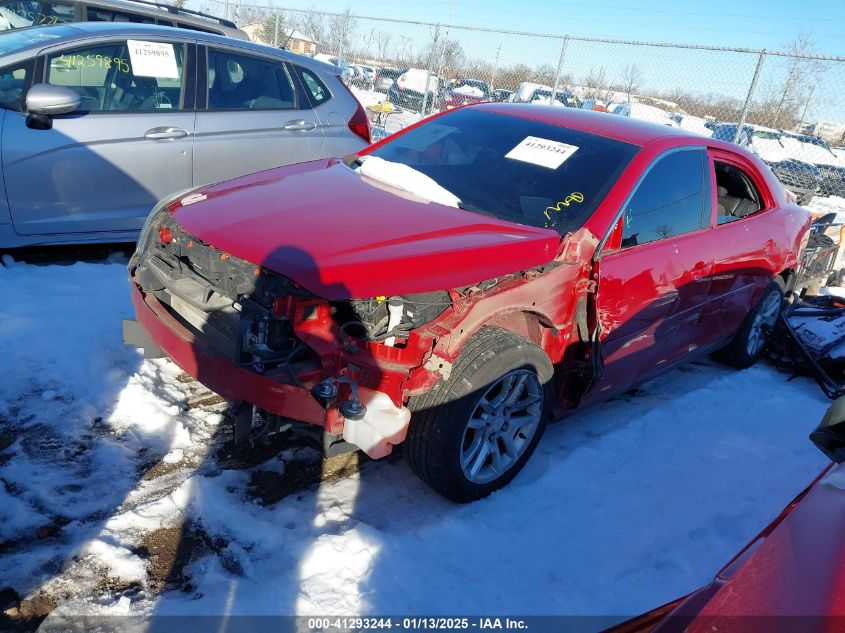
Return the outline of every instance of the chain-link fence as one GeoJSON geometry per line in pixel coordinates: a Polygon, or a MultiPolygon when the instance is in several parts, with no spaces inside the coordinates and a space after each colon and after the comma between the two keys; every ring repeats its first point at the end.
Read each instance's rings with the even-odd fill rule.
{"type": "Polygon", "coordinates": [[[845,58],[816,55],[808,38],[798,35],[786,50],[779,51],[628,41],[396,19],[394,10],[382,17],[263,6],[217,0],[206,0],[203,9],[233,18],[256,40],[310,54],[351,68],[349,81],[372,117],[376,135],[388,134],[432,112],[473,101],[515,101],[598,110],[643,119],[738,143],[759,155],[803,203],[825,210],[845,209],[845,58]]]}

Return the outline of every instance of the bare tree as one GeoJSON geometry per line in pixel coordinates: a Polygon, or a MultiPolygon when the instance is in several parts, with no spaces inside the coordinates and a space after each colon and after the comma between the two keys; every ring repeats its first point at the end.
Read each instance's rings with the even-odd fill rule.
{"type": "Polygon", "coordinates": [[[591,68],[587,76],[584,81],[586,88],[586,97],[604,101],[610,101],[611,92],[607,88],[608,85],[605,68],[603,66],[597,69],[591,68]]]}
{"type": "Polygon", "coordinates": [[[633,63],[627,65],[622,69],[621,90],[627,94],[627,100],[630,104],[633,93],[639,90],[642,79],[641,73],[637,65],[633,63]]]}
{"type": "Polygon", "coordinates": [[[790,127],[795,124],[799,117],[799,112],[806,99],[806,95],[810,85],[817,83],[819,74],[824,70],[824,65],[820,61],[806,58],[815,52],[815,43],[810,34],[802,33],[787,44],[787,52],[791,54],[788,73],[771,121],[771,127],[777,127],[783,123],[787,123],[790,127]]]}
{"type": "Polygon", "coordinates": [[[174,6],[181,9],[185,7],[187,3],[187,0],[171,0],[173,6],[174,6]]]}
{"type": "Polygon", "coordinates": [[[391,41],[391,33],[383,31],[378,31],[375,36],[375,45],[379,60],[386,60],[388,55],[388,51],[391,41]]]}

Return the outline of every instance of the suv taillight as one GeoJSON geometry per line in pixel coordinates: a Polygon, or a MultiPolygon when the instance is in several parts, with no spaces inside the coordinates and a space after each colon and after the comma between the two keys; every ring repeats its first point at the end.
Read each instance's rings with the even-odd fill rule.
{"type": "Polygon", "coordinates": [[[357,105],[356,110],[350,118],[348,124],[349,129],[364,140],[369,144],[371,143],[371,124],[365,110],[360,102],[349,87],[345,83],[341,82],[343,86],[355,101],[357,105]]]}

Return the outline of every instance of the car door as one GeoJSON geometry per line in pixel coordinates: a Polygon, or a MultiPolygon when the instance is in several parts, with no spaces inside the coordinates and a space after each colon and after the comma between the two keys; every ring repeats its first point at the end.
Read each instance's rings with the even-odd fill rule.
{"type": "Polygon", "coordinates": [[[678,148],[663,154],[650,165],[624,205],[619,217],[603,245],[596,263],[598,277],[596,302],[604,369],[603,377],[591,394],[594,399],[628,385],[668,366],[694,348],[701,328],[700,316],[708,300],[709,280],[713,265],[714,245],[710,221],[709,188],[706,154],[703,148],[678,148]]]}
{"type": "Polygon", "coordinates": [[[705,317],[709,325],[711,338],[715,340],[734,335],[760,294],[771,281],[773,276],[770,262],[783,260],[776,238],[782,232],[776,218],[769,212],[775,205],[774,199],[754,165],[739,155],[722,150],[709,149],[716,222],[714,270],[710,290],[711,297],[705,317]]]}
{"type": "Polygon", "coordinates": [[[199,184],[215,182],[274,167],[310,160],[316,155],[325,138],[319,120],[298,88],[287,63],[277,57],[265,56],[234,47],[208,46],[206,56],[200,51],[200,72],[204,86],[201,109],[197,117],[196,140],[194,158],[194,179],[199,184]]]}
{"type": "Polygon", "coordinates": [[[2,131],[2,161],[10,209],[15,230],[26,235],[139,230],[152,206],[165,195],[192,186],[192,149],[194,126],[193,87],[190,82],[189,53],[192,43],[174,40],[137,41],[120,39],[80,44],[46,51],[39,62],[42,67],[35,75],[46,83],[70,88],[80,94],[81,108],[75,113],[52,117],[50,129],[28,124],[26,113],[9,113],[2,131]]]}

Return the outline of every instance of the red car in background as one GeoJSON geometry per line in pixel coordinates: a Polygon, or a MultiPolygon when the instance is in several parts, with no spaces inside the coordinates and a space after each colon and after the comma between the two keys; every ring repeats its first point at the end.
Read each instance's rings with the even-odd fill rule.
{"type": "Polygon", "coordinates": [[[779,514],[777,518],[758,535],[720,571],[710,584],[692,593],[610,629],[605,633],[662,633],[678,631],[699,632],[783,632],[842,631],[845,620],[845,476],[845,398],[841,398],[830,407],[818,429],[811,434],[811,439],[835,463],[827,468],[779,514]]]}
{"type": "Polygon", "coordinates": [[[314,424],[329,444],[345,441],[378,459],[402,441],[412,470],[441,494],[461,502],[482,497],[510,481],[530,457],[550,417],[608,397],[697,354],[718,350],[724,360],[740,368],[755,362],[794,277],[810,220],[761,161],[736,145],[653,124],[581,110],[514,104],[481,104],[439,114],[343,160],[320,160],[266,171],[178,195],[159,204],[148,219],[129,267],[137,321],[125,324],[125,338],[152,354],[162,353],[227,400],[249,402],[264,419],[314,424]]]}
{"type": "Polygon", "coordinates": [[[442,108],[448,109],[491,101],[491,96],[489,87],[487,83],[483,81],[470,79],[461,79],[450,84],[444,94],[442,102],[442,108]]]}

